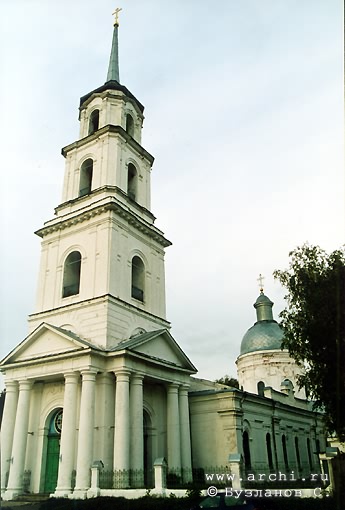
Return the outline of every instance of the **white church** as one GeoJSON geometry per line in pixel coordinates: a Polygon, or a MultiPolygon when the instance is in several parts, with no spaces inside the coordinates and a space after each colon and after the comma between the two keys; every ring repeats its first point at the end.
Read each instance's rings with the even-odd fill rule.
{"type": "Polygon", "coordinates": [[[282,332],[272,313],[273,303],[261,292],[255,303],[257,320],[244,336],[237,362],[239,389],[195,378],[197,370],[170,333],[170,324],[166,318],[164,254],[170,242],[156,226],[150,203],[152,156],[141,144],[144,107],[120,81],[118,59],[118,25],[115,21],[108,75],[105,84],[82,97],[79,106],[80,138],[61,150],[66,162],[61,203],[55,209],[55,216],[36,232],[42,242],[36,309],[29,317],[29,335],[0,362],[5,382],[6,394],[1,433],[1,497],[7,501],[25,493],[81,498],[93,495],[92,469],[98,468],[97,494],[115,494],[120,491],[156,486],[152,467],[166,462],[168,472],[182,488],[191,482],[196,473],[207,472],[210,468],[227,470],[242,478],[247,473],[294,472],[297,479],[320,471],[319,452],[326,450],[322,415],[315,413],[297,383],[298,367],[281,346],[282,332]]]}

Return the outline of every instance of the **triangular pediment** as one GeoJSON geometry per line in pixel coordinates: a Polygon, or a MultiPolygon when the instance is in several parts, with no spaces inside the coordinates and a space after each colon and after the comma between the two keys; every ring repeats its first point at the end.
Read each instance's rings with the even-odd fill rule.
{"type": "Polygon", "coordinates": [[[197,370],[186,355],[179,346],[170,333],[166,330],[160,330],[156,331],[143,333],[129,340],[120,343],[116,348],[116,350],[126,349],[135,352],[153,360],[177,367],[195,373],[197,370]]]}
{"type": "Polygon", "coordinates": [[[1,361],[1,366],[13,363],[18,363],[32,360],[81,350],[90,348],[89,344],[81,339],[71,332],[45,323],[43,323],[37,328],[27,337],[7,356],[1,361]]]}

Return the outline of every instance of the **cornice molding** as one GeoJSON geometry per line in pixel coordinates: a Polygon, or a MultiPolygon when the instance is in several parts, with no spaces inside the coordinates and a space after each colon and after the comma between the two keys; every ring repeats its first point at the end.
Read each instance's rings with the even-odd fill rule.
{"type": "Polygon", "coordinates": [[[149,161],[151,167],[154,161],[154,157],[149,153],[122,128],[121,126],[108,124],[94,132],[94,133],[72,143],[62,148],[61,151],[62,155],[66,158],[69,152],[73,151],[72,150],[80,148],[89,143],[99,138],[103,135],[110,134],[115,134],[119,135],[123,138],[125,142],[129,144],[133,150],[134,150],[142,157],[149,161]]]}
{"type": "Polygon", "coordinates": [[[152,239],[162,246],[167,247],[171,245],[172,243],[164,237],[163,233],[154,226],[147,223],[133,212],[124,208],[119,202],[115,201],[114,197],[108,197],[108,202],[97,205],[91,209],[77,213],[71,217],[66,219],[57,219],[53,224],[45,226],[34,233],[42,238],[48,235],[74,226],[89,220],[94,217],[103,213],[109,212],[113,212],[127,221],[139,231],[152,239]]]}

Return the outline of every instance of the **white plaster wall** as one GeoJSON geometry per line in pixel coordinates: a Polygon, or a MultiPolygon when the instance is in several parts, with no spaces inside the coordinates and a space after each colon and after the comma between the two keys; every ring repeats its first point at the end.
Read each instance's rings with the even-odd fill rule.
{"type": "Polygon", "coordinates": [[[127,97],[120,91],[109,90],[101,93],[96,93],[87,101],[83,104],[80,114],[80,138],[88,137],[89,119],[92,111],[98,108],[100,111],[99,128],[109,124],[122,126],[124,130],[126,127],[126,114],[130,113],[134,122],[134,137],[137,142],[141,144],[141,131],[144,117],[134,101],[127,97]]]}
{"type": "Polygon", "coordinates": [[[140,309],[136,309],[109,297],[79,303],[75,303],[68,306],[37,314],[32,314],[29,318],[29,332],[33,332],[43,321],[58,327],[63,327],[67,324],[66,329],[71,331],[94,344],[105,347],[110,348],[116,345],[122,340],[128,339],[135,330],[140,327],[147,331],[153,331],[159,329],[169,328],[169,323],[152,316],[141,313],[140,309]]]}
{"type": "MultiPolygon", "coordinates": [[[[190,395],[190,404],[192,439],[193,467],[219,467],[227,465],[228,455],[237,452],[243,455],[242,434],[244,430],[248,430],[252,469],[252,473],[268,473],[268,457],[266,445],[266,434],[270,433],[274,467],[286,472],[283,456],[282,441],[283,433],[286,437],[289,462],[289,474],[292,470],[296,473],[296,478],[310,475],[310,469],[307,448],[307,437],[311,442],[311,450],[315,452],[315,438],[319,436],[322,447],[324,446],[324,433],[321,418],[316,419],[314,414],[307,410],[307,404],[304,409],[297,408],[292,405],[280,405],[276,403],[274,407],[271,399],[236,392],[232,393],[228,392],[203,394],[202,392],[190,395]],[[299,448],[302,470],[298,469],[295,447],[295,437],[299,438],[299,448]],[[274,439],[275,439],[278,461],[278,467],[276,463],[276,457],[274,451],[274,439]],[[274,416],[274,428],[271,424],[274,416]]],[[[314,455],[314,473],[319,471],[318,459],[314,455]]]]}
{"type": "Polygon", "coordinates": [[[301,372],[301,370],[289,355],[288,351],[274,350],[270,351],[260,351],[249,353],[239,356],[236,362],[239,384],[245,391],[257,394],[258,392],[257,386],[258,382],[263,381],[265,385],[271,387],[277,391],[281,391],[281,383],[286,379],[290,379],[294,386],[295,396],[299,398],[306,398],[305,389],[298,389],[297,377],[301,372]]]}
{"type": "Polygon", "coordinates": [[[36,311],[29,319],[30,331],[45,321],[57,326],[72,325],[72,330],[85,338],[95,339],[98,344],[106,345],[109,338],[123,339],[129,336],[139,326],[147,330],[160,329],[165,320],[165,283],[164,250],[156,243],[123,220],[121,222],[113,212],[106,212],[100,215],[62,231],[47,235],[42,242],[42,255],[39,275],[36,311]],[[62,293],[64,263],[68,254],[75,250],[80,251],[82,258],[79,294],[63,298],[62,293]],[[145,265],[145,282],[144,303],[131,297],[131,262],[134,255],[140,255],[145,265]],[[107,302],[91,304],[90,300],[109,294],[130,304],[134,308],[111,305],[107,302]],[[138,309],[153,315],[141,317],[138,313],[138,309]],[[83,301],[83,306],[77,305],[83,301]]]}
{"type": "MultiPolygon", "coordinates": [[[[228,457],[233,447],[237,451],[237,446],[231,442],[237,437],[228,431],[234,431],[232,416],[228,414],[221,417],[218,411],[221,403],[221,401],[216,394],[194,396],[189,399],[190,409],[190,416],[192,444],[192,462],[194,467],[199,467],[208,468],[226,466],[228,457]]],[[[232,406],[230,394],[224,394],[223,398],[226,403],[225,405],[229,410],[232,406]]]]}

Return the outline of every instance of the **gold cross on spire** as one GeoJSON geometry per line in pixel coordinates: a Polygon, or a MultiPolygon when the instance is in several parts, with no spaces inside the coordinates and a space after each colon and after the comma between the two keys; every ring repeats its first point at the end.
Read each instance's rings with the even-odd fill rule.
{"type": "Polygon", "coordinates": [[[263,287],[263,282],[264,278],[260,272],[259,277],[257,280],[259,283],[260,291],[262,294],[264,290],[263,287]]]}
{"type": "Polygon", "coordinates": [[[114,12],[111,14],[115,16],[114,22],[114,26],[119,26],[119,12],[123,9],[121,8],[116,8],[114,12]]]}

